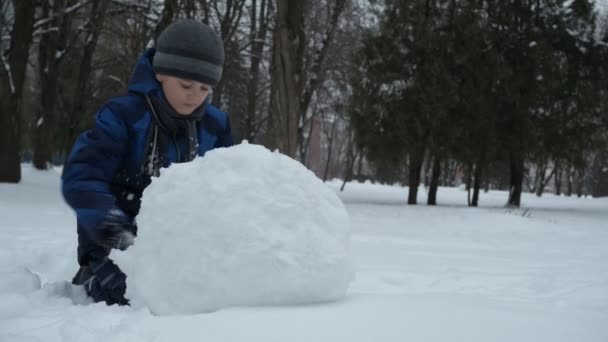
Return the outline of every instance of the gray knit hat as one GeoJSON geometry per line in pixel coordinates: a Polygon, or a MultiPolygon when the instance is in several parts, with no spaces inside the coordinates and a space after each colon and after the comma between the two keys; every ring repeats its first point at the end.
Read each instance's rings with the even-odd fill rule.
{"type": "Polygon", "coordinates": [[[178,20],[162,31],[156,42],[156,52],[153,58],[153,66],[154,72],[197,81],[213,86],[217,85],[221,78],[224,60],[224,50],[222,40],[214,30],[201,22],[194,20],[178,20]]]}

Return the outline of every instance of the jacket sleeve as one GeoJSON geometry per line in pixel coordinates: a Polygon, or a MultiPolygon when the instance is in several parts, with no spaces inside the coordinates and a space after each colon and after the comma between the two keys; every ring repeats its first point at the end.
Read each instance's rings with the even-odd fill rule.
{"type": "Polygon", "coordinates": [[[110,190],[110,182],[119,167],[126,153],[128,136],[128,130],[124,121],[119,114],[113,111],[107,105],[97,113],[94,127],[81,135],[76,141],[65,165],[62,177],[62,191],[65,201],[75,210],[79,225],[93,235],[94,231],[108,211],[116,208],[116,200],[110,190]]]}
{"type": "Polygon", "coordinates": [[[233,138],[231,130],[231,126],[229,117],[227,115],[224,129],[218,134],[218,139],[215,145],[215,147],[229,147],[234,145],[233,138]]]}

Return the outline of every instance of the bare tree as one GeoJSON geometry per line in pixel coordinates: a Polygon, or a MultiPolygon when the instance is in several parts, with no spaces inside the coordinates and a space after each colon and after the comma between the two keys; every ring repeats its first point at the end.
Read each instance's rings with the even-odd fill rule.
{"type": "Polygon", "coordinates": [[[310,105],[316,92],[326,78],[326,60],[334,39],[340,17],[346,5],[346,0],[310,0],[296,2],[278,1],[273,41],[271,76],[271,114],[268,124],[268,144],[272,147],[277,147],[284,153],[295,158],[298,153],[301,160],[306,161],[306,127],[312,123],[312,112],[309,116],[310,105]]]}
{"type": "Polygon", "coordinates": [[[307,116],[308,110],[314,94],[323,83],[326,78],[326,60],[332,44],[337,29],[340,16],[344,11],[347,0],[333,0],[333,4],[326,3],[316,4],[317,6],[321,5],[327,7],[328,19],[320,42],[311,54],[309,66],[303,74],[304,79],[302,92],[299,107],[300,111],[298,119],[299,123],[298,130],[298,144],[300,147],[300,153],[302,160],[306,160],[305,156],[306,152],[306,144],[304,144],[304,122],[308,121],[307,116]]]}
{"type": "Polygon", "coordinates": [[[55,149],[55,141],[54,136],[57,117],[56,109],[57,103],[57,89],[60,65],[69,47],[68,39],[72,26],[73,13],[83,4],[74,0],[57,0],[53,2],[43,2],[42,9],[42,17],[46,24],[38,28],[43,31],[39,42],[38,61],[38,71],[40,83],[40,101],[38,111],[38,120],[36,126],[33,160],[34,167],[38,169],[46,169],[55,149]]]}
{"type": "Polygon", "coordinates": [[[352,181],[353,177],[354,169],[355,162],[359,156],[360,153],[361,152],[355,149],[354,136],[352,130],[349,130],[348,140],[347,147],[347,153],[346,166],[344,169],[343,183],[340,189],[340,192],[344,190],[346,183],[352,181]]]}
{"type": "Polygon", "coordinates": [[[247,91],[247,108],[243,122],[243,137],[251,142],[255,141],[259,123],[257,112],[258,108],[258,91],[260,88],[261,66],[263,53],[266,43],[266,39],[269,27],[269,22],[271,10],[271,0],[260,0],[259,9],[257,0],[253,0],[250,9],[250,30],[249,34],[250,38],[250,51],[249,56],[250,60],[249,77],[247,91]]]}
{"type": "Polygon", "coordinates": [[[297,150],[297,138],[299,125],[300,107],[300,102],[303,86],[303,58],[305,45],[304,18],[304,6],[307,1],[299,1],[277,0],[277,7],[276,22],[273,37],[271,77],[272,81],[271,90],[271,114],[269,122],[269,138],[268,145],[272,148],[277,148],[286,155],[295,158],[297,150]]]}
{"type": "MultiPolygon", "coordinates": [[[[218,1],[216,0],[211,3],[212,12],[219,23],[220,34],[224,44],[226,55],[224,69],[236,68],[240,60],[240,49],[239,45],[234,39],[239,29],[244,10],[245,0],[236,0],[218,1]]],[[[213,102],[216,104],[221,104],[224,98],[225,86],[228,80],[224,76],[217,86],[213,90],[213,102]]]]}
{"type": "Polygon", "coordinates": [[[160,20],[158,24],[155,29],[154,38],[157,39],[159,35],[165,28],[171,24],[176,16],[178,11],[179,11],[178,0],[165,0],[164,3],[163,9],[160,20]]]}
{"type": "MultiPolygon", "coordinates": [[[[45,168],[53,158],[65,154],[77,135],[93,121],[92,113],[109,98],[125,93],[134,63],[148,42],[177,18],[185,17],[203,21],[214,27],[224,40],[226,51],[225,74],[220,84],[214,89],[213,101],[230,112],[235,134],[251,141],[263,142],[294,157],[306,158],[313,118],[323,112],[337,120],[333,130],[328,129],[315,136],[332,142],[322,146],[315,156],[327,169],[327,177],[343,171],[347,151],[344,115],[333,110],[346,99],[343,79],[347,74],[349,50],[343,47],[354,44],[340,41],[352,18],[341,20],[352,2],[345,0],[312,0],[292,2],[281,0],[143,0],[139,1],[59,0],[40,2],[25,2],[40,9],[30,11],[39,17],[30,30],[37,44],[36,58],[29,61],[35,73],[27,90],[34,96],[28,96],[25,102],[26,115],[17,110],[15,117],[26,123],[23,138],[1,134],[1,143],[10,140],[13,164],[19,166],[19,148],[14,143],[33,141],[25,152],[34,151],[36,167],[45,168]]],[[[9,74],[14,79],[16,67],[7,61],[8,68],[2,68],[3,94],[10,92],[9,74]]],[[[11,31],[13,19],[2,17],[3,44],[12,42],[7,36],[11,31]]],[[[0,130],[18,126],[7,121],[9,110],[3,110],[0,130]]],[[[3,46],[3,57],[11,59],[16,49],[3,46]]],[[[12,1],[0,0],[4,10],[8,5],[12,16],[12,1]]],[[[317,163],[320,177],[324,174],[322,165],[317,163]]],[[[28,41],[19,38],[19,45],[28,41]]],[[[4,107],[8,98],[2,97],[4,107]]],[[[2,163],[2,168],[11,163],[2,163]]]]}
{"type": "Polygon", "coordinates": [[[32,38],[36,0],[15,0],[11,2],[0,0],[2,20],[0,24],[0,38],[10,31],[10,44],[7,52],[5,50],[3,37],[0,47],[0,56],[2,64],[0,68],[0,182],[19,182],[21,178],[20,159],[20,117],[23,86],[25,79],[25,73],[29,56],[29,50],[32,38]],[[12,9],[12,19],[8,16],[12,9]]]}
{"type": "Polygon", "coordinates": [[[83,26],[85,39],[84,40],[83,53],[77,71],[77,80],[72,97],[73,101],[71,107],[68,111],[66,120],[68,129],[64,141],[65,146],[69,146],[75,140],[80,119],[85,111],[85,105],[91,94],[89,83],[91,75],[93,58],[102,30],[104,21],[107,15],[109,2],[102,0],[91,0],[88,16],[83,26]]]}
{"type": "MultiPolygon", "coordinates": [[[[308,38],[305,62],[307,86],[304,90],[303,104],[309,108],[301,113],[299,136],[299,151],[301,160],[320,177],[328,179],[337,176],[346,176],[345,170],[354,162],[354,157],[358,152],[354,146],[347,146],[354,142],[350,138],[352,133],[348,118],[346,104],[351,93],[351,71],[354,67],[351,58],[360,47],[360,38],[362,34],[361,8],[353,1],[336,2],[324,0],[315,0],[318,6],[325,5],[325,15],[307,16],[307,34],[315,35],[316,38],[308,38]],[[319,113],[326,113],[335,120],[325,126],[326,120],[322,120],[320,127],[327,127],[317,134],[314,128],[320,126],[312,123],[317,122],[319,113]],[[321,166],[316,166],[322,159],[327,169],[327,176],[321,166]],[[328,144],[320,144],[314,139],[321,139],[328,144]]],[[[355,165],[351,165],[351,175],[355,165]]]]}
{"type": "Polygon", "coordinates": [[[439,185],[439,181],[442,161],[439,155],[435,155],[432,159],[432,168],[428,194],[427,203],[429,205],[437,205],[437,193],[439,185]]]}

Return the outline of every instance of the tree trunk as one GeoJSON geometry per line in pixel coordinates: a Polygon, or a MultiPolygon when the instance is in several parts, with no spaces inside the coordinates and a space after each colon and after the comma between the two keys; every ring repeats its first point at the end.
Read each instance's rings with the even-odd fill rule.
{"type": "Polygon", "coordinates": [[[448,179],[449,167],[450,166],[448,166],[450,162],[448,158],[443,164],[443,171],[441,172],[442,184],[445,186],[450,186],[448,179]]]}
{"type": "Polygon", "coordinates": [[[305,1],[299,1],[277,0],[277,16],[273,38],[273,56],[271,66],[271,109],[270,146],[279,148],[281,152],[293,158],[296,158],[300,107],[300,97],[302,93],[303,57],[305,43],[304,20],[303,16],[305,1]]]}
{"type": "Polygon", "coordinates": [[[556,161],[554,166],[556,171],[555,174],[554,182],[555,188],[555,194],[559,196],[560,194],[561,196],[562,169],[559,163],[559,162],[556,161]]]}
{"type": "Polygon", "coordinates": [[[352,133],[349,133],[348,146],[347,163],[344,173],[344,180],[342,185],[339,191],[343,191],[347,182],[352,180],[353,176],[353,170],[355,162],[358,156],[362,159],[362,155],[359,151],[355,152],[353,138],[352,133]]]}
{"type": "MultiPolygon", "coordinates": [[[[298,122],[302,122],[306,121],[306,116],[313,96],[317,89],[325,81],[325,63],[327,55],[332,43],[338,23],[339,18],[344,9],[346,4],[346,0],[334,0],[334,4],[331,10],[331,14],[326,32],[324,32],[320,47],[316,52],[313,58],[312,66],[308,72],[302,74],[303,77],[309,77],[302,85],[303,91],[300,97],[299,112],[298,122]]],[[[298,145],[304,141],[303,131],[303,127],[298,125],[298,145]]]]}
{"type": "Polygon", "coordinates": [[[325,119],[323,114],[321,119],[321,123],[316,124],[317,119],[315,114],[308,123],[308,136],[306,139],[302,136],[300,131],[304,128],[303,126],[298,128],[298,144],[299,156],[300,160],[303,164],[314,172],[313,168],[316,161],[309,158],[309,154],[308,154],[311,143],[318,144],[318,154],[319,158],[318,162],[320,167],[321,141],[321,137],[324,132],[322,128],[324,125],[325,119]]]}
{"type": "MultiPolygon", "coordinates": [[[[233,38],[239,27],[243,11],[245,0],[226,0],[224,1],[217,1],[212,4],[216,16],[219,20],[221,37],[224,43],[225,57],[224,70],[230,70],[233,65],[240,63],[240,53],[238,43],[234,42],[233,38]],[[222,6],[218,6],[220,2],[222,6]]],[[[223,107],[224,93],[229,93],[225,96],[230,98],[229,88],[227,92],[226,84],[227,78],[223,77],[217,85],[213,89],[213,104],[223,107]]]]}
{"type": "Polygon", "coordinates": [[[428,158],[431,159],[423,163],[422,174],[424,181],[424,185],[426,186],[430,186],[431,182],[432,173],[432,169],[434,165],[434,158],[428,158]]]}
{"type": "Polygon", "coordinates": [[[360,176],[362,175],[363,167],[363,160],[364,158],[362,153],[358,153],[357,168],[356,176],[360,176]]]}
{"type": "Polygon", "coordinates": [[[567,168],[567,189],[566,196],[570,197],[572,195],[573,189],[573,175],[572,168],[568,163],[567,168]]]}
{"type": "Polygon", "coordinates": [[[466,178],[465,188],[467,192],[467,206],[471,206],[472,202],[471,195],[472,182],[473,166],[472,164],[468,164],[465,170],[465,180],[466,178]]]}
{"type": "MultiPolygon", "coordinates": [[[[333,121],[328,139],[328,149],[327,158],[326,162],[323,176],[323,180],[324,182],[327,180],[330,163],[331,161],[333,146],[335,138],[335,131],[338,120],[335,117],[333,121]]],[[[310,125],[313,125],[312,121],[310,125]]],[[[352,165],[351,168],[352,169],[352,165]]],[[[352,174],[352,170],[351,171],[352,174]]]]}
{"type": "MultiPolygon", "coordinates": [[[[78,71],[77,87],[73,96],[75,100],[72,105],[72,109],[68,115],[68,133],[65,138],[65,144],[69,149],[73,144],[77,137],[80,120],[85,110],[86,99],[90,98],[88,84],[90,81],[90,77],[92,70],[92,61],[102,29],[109,3],[108,1],[100,0],[94,0],[91,5],[91,9],[89,14],[90,24],[87,34],[87,39],[84,48],[83,54],[78,71]]],[[[63,150],[65,159],[69,152],[63,150]]]]}
{"type": "Polygon", "coordinates": [[[473,192],[473,197],[471,202],[471,206],[474,207],[478,207],[480,188],[481,188],[482,178],[483,173],[482,172],[483,167],[482,167],[481,163],[479,163],[475,165],[474,177],[473,192]]]}
{"type": "Polygon", "coordinates": [[[423,152],[417,151],[410,153],[409,164],[409,180],[408,184],[409,188],[408,199],[408,204],[413,205],[417,204],[417,198],[418,188],[420,183],[421,173],[423,161],[423,152]]]}
{"type": "Polygon", "coordinates": [[[8,57],[1,55],[2,62],[0,68],[0,182],[18,183],[21,179],[20,156],[20,125],[22,94],[26,68],[29,57],[29,49],[31,45],[36,1],[14,0],[13,5],[14,22],[10,36],[10,47],[8,57]]]}
{"type": "Polygon", "coordinates": [[[547,162],[543,160],[538,166],[537,171],[536,169],[535,189],[531,192],[536,194],[537,197],[541,197],[543,190],[544,192],[544,187],[543,185],[545,181],[547,166],[547,162]]]}
{"type": "Polygon", "coordinates": [[[510,165],[510,188],[509,197],[508,201],[507,206],[512,207],[520,207],[521,203],[522,186],[524,173],[524,162],[523,157],[520,153],[514,152],[511,158],[510,165]]]}
{"type": "Polygon", "coordinates": [[[257,1],[253,0],[251,8],[250,41],[251,46],[249,79],[247,91],[247,109],[245,117],[243,137],[251,142],[255,142],[255,136],[257,131],[256,124],[257,120],[256,116],[257,110],[259,82],[260,78],[260,65],[268,28],[268,17],[269,5],[267,0],[262,0],[260,5],[259,14],[257,11],[257,1]]]}
{"type": "Polygon", "coordinates": [[[458,162],[454,161],[450,163],[452,164],[452,165],[450,169],[449,182],[448,184],[451,186],[455,186],[456,185],[456,181],[458,177],[459,171],[461,166],[458,162]]]}
{"type": "Polygon", "coordinates": [[[582,169],[577,169],[576,171],[577,189],[576,194],[577,192],[577,197],[581,198],[583,194],[584,184],[584,170],[582,169]]]}
{"type": "Polygon", "coordinates": [[[543,177],[541,177],[541,181],[539,181],[538,187],[536,193],[536,197],[541,197],[547,184],[548,184],[554,175],[556,171],[555,167],[554,167],[549,175],[546,178],[544,175],[546,172],[546,167],[543,172],[543,177]]]}
{"type": "Polygon", "coordinates": [[[48,17],[55,14],[48,23],[49,27],[57,27],[58,31],[50,31],[42,35],[39,45],[38,65],[41,91],[38,113],[39,117],[36,126],[33,159],[33,165],[36,169],[43,170],[47,169],[55,149],[55,133],[57,89],[59,69],[60,64],[67,48],[67,38],[70,27],[70,14],[65,12],[65,8],[74,4],[71,0],[56,0],[52,3],[43,1],[43,16],[48,17]]]}
{"type": "MultiPolygon", "coordinates": [[[[165,0],[161,16],[161,19],[157,25],[155,29],[154,36],[155,41],[162,31],[173,22],[178,10],[178,0],[165,0]]],[[[103,1],[106,2],[108,1],[103,1]]]]}
{"type": "Polygon", "coordinates": [[[441,168],[441,160],[438,156],[434,156],[432,168],[430,182],[428,197],[427,202],[428,205],[437,205],[437,194],[439,183],[440,174],[441,168]]]}

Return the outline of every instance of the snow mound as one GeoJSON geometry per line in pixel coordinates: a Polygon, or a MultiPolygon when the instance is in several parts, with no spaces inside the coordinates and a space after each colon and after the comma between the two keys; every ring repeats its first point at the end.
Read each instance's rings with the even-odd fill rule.
{"type": "Polygon", "coordinates": [[[349,218],[344,206],[334,191],[298,162],[281,154],[272,152],[261,146],[244,143],[230,148],[213,150],[189,163],[175,164],[163,171],[145,191],[138,221],[139,233],[134,245],[126,252],[114,251],[112,256],[127,275],[127,297],[135,307],[146,306],[155,314],[177,314],[207,312],[230,306],[285,305],[325,302],[341,299],[354,277],[354,269],[349,251],[349,218]]]}

